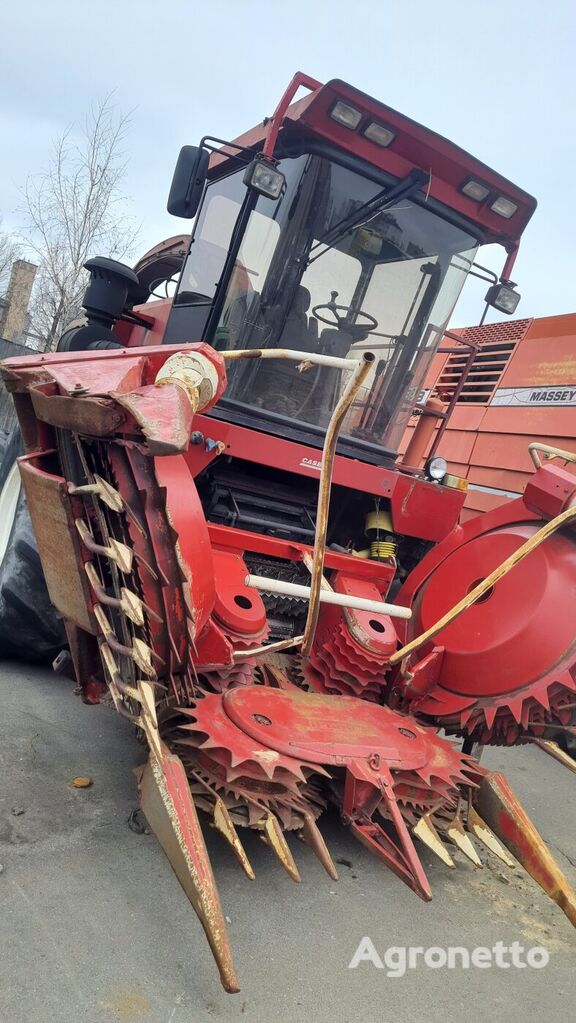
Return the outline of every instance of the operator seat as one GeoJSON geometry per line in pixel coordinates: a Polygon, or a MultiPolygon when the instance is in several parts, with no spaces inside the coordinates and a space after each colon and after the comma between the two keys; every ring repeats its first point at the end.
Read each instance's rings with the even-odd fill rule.
{"type": "MultiPolygon", "coordinates": [[[[319,339],[319,351],[323,354],[341,358],[348,357],[353,344],[368,338],[369,332],[362,332],[358,327],[354,327],[352,331],[348,331],[344,328],[328,327],[323,329],[319,339]]],[[[326,368],[322,370],[323,378],[321,413],[327,421],[339,398],[342,388],[342,371],[334,368],[326,368]]]]}
{"type": "MultiPolygon", "coordinates": [[[[302,373],[295,362],[287,360],[268,361],[260,366],[254,379],[254,402],[279,413],[291,416],[297,414],[308,398],[317,374],[312,372],[302,373]]],[[[318,322],[314,317],[309,320],[307,315],[311,302],[311,294],[306,287],[298,285],[289,312],[274,347],[290,349],[304,353],[318,351],[318,322]]],[[[273,332],[275,325],[282,321],[285,314],[279,305],[270,307],[267,311],[267,317],[273,332]]]]}
{"type": "Polygon", "coordinates": [[[299,285],[297,289],[284,327],[278,341],[278,347],[292,349],[300,351],[317,351],[318,343],[318,321],[313,317],[308,318],[307,314],[311,303],[311,294],[306,287],[299,285]]]}
{"type": "Polygon", "coordinates": [[[222,324],[231,343],[230,348],[252,348],[265,347],[269,331],[262,312],[260,295],[258,291],[253,291],[240,293],[232,302],[223,317],[222,324]]]}

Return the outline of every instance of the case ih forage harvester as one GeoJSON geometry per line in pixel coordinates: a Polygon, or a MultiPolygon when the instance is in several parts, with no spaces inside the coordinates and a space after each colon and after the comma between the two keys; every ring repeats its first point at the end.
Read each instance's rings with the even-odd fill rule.
{"type": "Polygon", "coordinates": [[[227,991],[238,989],[222,912],[196,811],[208,813],[249,877],[254,876],[239,835],[243,826],[256,829],[295,882],[300,878],[285,833],[301,836],[334,879],[337,873],[316,821],[328,802],[335,803],[352,833],[426,901],[432,896],[415,843],[422,841],[451,866],[450,846],[481,865],[471,834],[509,862],[506,846],[576,925],[576,897],[502,776],[486,771],[471,755],[473,742],[509,744],[539,740],[573,726],[576,695],[574,616],[564,614],[576,590],[576,479],[555,465],[541,464],[520,500],[458,526],[465,490],[438,457],[421,470],[397,464],[395,451],[479,244],[497,242],[507,251],[506,266],[489,299],[502,309],[516,304],[509,279],[519,238],[535,207],[534,199],[448,141],[338,80],[325,85],[297,74],[272,118],[232,143],[209,139],[180,153],[168,210],[197,221],[173,300],[143,303],[142,276],[111,260],[92,259],[85,303],[88,324],[66,332],[57,353],[5,361],[3,379],[14,396],[26,452],[19,466],[51,599],[64,617],[76,677],[86,702],[109,701],[141,730],[150,752],[140,778],[141,804],[205,930],[227,991]],[[437,733],[440,728],[465,739],[463,750],[437,733]]]}

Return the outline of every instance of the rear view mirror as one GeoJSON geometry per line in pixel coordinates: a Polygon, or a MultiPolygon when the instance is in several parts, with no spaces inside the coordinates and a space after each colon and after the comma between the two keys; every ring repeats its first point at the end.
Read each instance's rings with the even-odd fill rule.
{"type": "Polygon", "coordinates": [[[180,152],[173,177],[167,204],[168,212],[175,216],[187,219],[193,218],[197,211],[203,191],[206,180],[209,158],[209,152],[201,147],[183,146],[180,152]]]}

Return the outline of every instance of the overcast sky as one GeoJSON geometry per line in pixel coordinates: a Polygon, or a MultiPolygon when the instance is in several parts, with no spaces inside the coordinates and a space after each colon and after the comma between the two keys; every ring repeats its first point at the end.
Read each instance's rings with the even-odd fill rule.
{"type": "MultiPolygon", "coordinates": [[[[119,109],[134,112],[126,147],[129,160],[126,188],[134,215],[142,222],[141,251],[187,226],[166,214],[165,203],[176,157],[182,143],[196,144],[204,133],[231,138],[271,113],[291,75],[299,69],[323,81],[339,77],[453,140],[537,197],[539,208],[526,232],[514,274],[523,297],[517,315],[545,315],[576,311],[575,203],[576,179],[576,3],[572,0],[482,0],[473,4],[455,0],[237,0],[102,0],[88,4],[77,0],[28,0],[4,5],[0,19],[1,52],[0,73],[0,210],[6,227],[18,227],[19,190],[28,174],[45,165],[51,140],[86,113],[92,102],[114,89],[119,109]]],[[[478,321],[485,285],[469,282],[452,325],[478,321]]]]}

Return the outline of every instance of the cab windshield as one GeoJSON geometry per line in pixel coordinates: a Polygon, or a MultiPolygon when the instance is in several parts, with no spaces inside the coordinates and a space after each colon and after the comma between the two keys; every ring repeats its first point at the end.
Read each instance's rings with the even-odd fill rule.
{"type": "MultiPolygon", "coordinates": [[[[395,450],[476,252],[478,240],[464,228],[445,219],[427,206],[422,192],[418,198],[386,203],[387,187],[323,157],[308,154],[279,162],[287,183],[279,201],[245,192],[243,169],[209,185],[176,296],[176,304],[212,304],[230,249],[236,249],[233,268],[228,267],[224,297],[220,295],[209,341],[218,349],[287,348],[357,360],[366,349],[376,355],[371,374],[344,424],[342,434],[357,445],[395,450]],[[238,244],[236,226],[242,209],[246,225],[238,244]]],[[[285,436],[305,428],[311,443],[320,440],[349,374],[342,370],[315,366],[302,373],[294,362],[249,360],[230,364],[225,406],[249,409],[272,431],[285,436]]]]}

